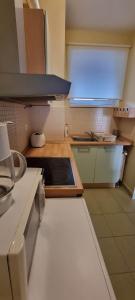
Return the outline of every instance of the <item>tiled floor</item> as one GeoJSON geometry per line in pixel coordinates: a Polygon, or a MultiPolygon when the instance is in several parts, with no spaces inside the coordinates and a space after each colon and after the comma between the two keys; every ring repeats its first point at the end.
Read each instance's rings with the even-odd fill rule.
{"type": "Polygon", "coordinates": [[[117,299],[118,300],[135,300],[135,200],[132,200],[124,188],[122,187],[115,189],[91,189],[85,190],[84,195],[86,202],[95,230],[99,243],[112,283],[117,299]]]}

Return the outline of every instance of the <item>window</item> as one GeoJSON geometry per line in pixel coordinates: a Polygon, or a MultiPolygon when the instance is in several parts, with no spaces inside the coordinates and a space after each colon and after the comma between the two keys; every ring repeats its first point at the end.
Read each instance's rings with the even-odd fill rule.
{"type": "Polygon", "coordinates": [[[122,98],[124,83],[129,49],[126,47],[118,47],[96,46],[80,46],[68,46],[67,51],[67,64],[68,78],[72,83],[71,89],[69,97],[73,99],[70,101],[71,105],[76,106],[96,105],[99,106],[108,105],[112,106],[118,101],[115,101],[122,98]]]}

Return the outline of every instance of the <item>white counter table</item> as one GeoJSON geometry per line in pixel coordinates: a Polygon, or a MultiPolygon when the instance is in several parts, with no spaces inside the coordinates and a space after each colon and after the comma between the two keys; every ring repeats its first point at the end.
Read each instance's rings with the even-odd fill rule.
{"type": "Polygon", "coordinates": [[[38,235],[33,262],[29,283],[29,300],[111,300],[116,300],[112,287],[103,259],[88,212],[85,202],[83,198],[72,198],[56,199],[46,199],[46,205],[43,220],[38,235]]]}

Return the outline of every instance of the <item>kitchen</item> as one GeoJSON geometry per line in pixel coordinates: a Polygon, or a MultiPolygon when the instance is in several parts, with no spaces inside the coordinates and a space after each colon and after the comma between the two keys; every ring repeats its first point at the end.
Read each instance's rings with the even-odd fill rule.
{"type": "MultiPolygon", "coordinates": [[[[118,299],[134,299],[135,295],[134,272],[134,217],[135,205],[132,199],[135,184],[134,151],[135,124],[134,117],[123,117],[127,107],[134,115],[134,28],[130,25],[119,30],[113,25],[113,30],[99,24],[93,24],[86,28],[85,24],[79,25],[73,23],[72,15],[67,15],[67,22],[65,31],[65,1],[43,1],[28,1],[29,6],[44,9],[46,13],[46,25],[47,29],[46,40],[46,57],[42,58],[46,60],[46,73],[70,79],[64,75],[70,70],[65,71],[65,46],[66,44],[67,62],[69,53],[72,55],[73,48],[85,46],[107,47],[111,46],[114,50],[114,45],[125,52],[124,66],[127,61],[126,74],[119,110],[117,112],[117,106],[104,103],[88,104],[84,107],[80,102],[78,107],[71,101],[67,100],[63,101],[59,100],[49,102],[37,99],[33,102],[29,99],[13,99],[12,94],[8,94],[8,102],[6,97],[2,99],[2,93],[0,93],[0,122],[10,121],[14,123],[8,125],[10,148],[19,151],[27,157],[68,157],[72,163],[72,169],[75,179],[75,187],[66,188],[50,187],[45,187],[46,199],[45,211],[41,225],[41,230],[38,235],[29,283],[30,290],[29,299],[51,299],[55,298],[64,299],[90,299],[115,299],[114,291],[118,299]],[[76,141],[71,139],[72,135],[88,138],[90,136],[86,132],[105,132],[110,135],[113,130],[120,130],[121,136],[111,145],[104,141],[76,141]],[[44,147],[35,149],[28,146],[32,132],[45,132],[46,142],[44,147]],[[120,173],[124,187],[108,189],[117,184],[117,175],[120,179],[120,173]],[[122,170],[123,150],[127,156],[124,171],[124,177],[122,170]],[[90,228],[90,233],[86,224],[85,212],[88,216],[87,207],[91,217],[88,221],[90,228]],[[36,269],[39,273],[41,279],[37,286],[36,269]],[[45,233],[45,244],[40,246],[44,235],[45,233]],[[46,256],[46,263],[42,269],[42,262],[46,256]],[[95,287],[97,281],[99,292],[95,287]],[[80,257],[76,247],[80,249],[80,257]],[[82,193],[86,203],[81,198],[82,193]],[[87,239],[92,239],[89,245],[87,239]],[[99,269],[99,262],[103,266],[99,269]],[[125,251],[122,253],[122,244],[125,251]],[[56,248],[56,261],[54,258],[56,248]],[[116,147],[120,152],[115,152],[116,147]],[[83,204],[84,210],[80,210],[83,204]],[[106,146],[108,150],[106,157],[106,146]],[[109,163],[112,158],[112,165],[109,163]],[[100,166],[101,173],[98,172],[100,166]],[[65,260],[65,265],[61,264],[65,260]]],[[[11,13],[6,17],[9,8],[5,7],[6,15],[0,9],[1,19],[8,29],[12,29],[9,35],[9,39],[3,40],[7,44],[1,47],[0,64],[2,73],[23,73],[26,68],[24,61],[25,48],[22,27],[17,27],[18,32],[14,34],[13,23],[11,27],[11,13]],[[18,48],[15,46],[18,41],[18,48]]],[[[14,186],[14,199],[17,199],[18,189],[25,190],[25,186],[21,187],[27,180],[25,176],[14,186]]],[[[1,224],[11,216],[12,206],[1,218],[1,224]]],[[[28,72],[45,73],[42,62],[39,69],[28,72]]],[[[17,8],[22,6],[22,1],[14,1],[17,8]]],[[[17,296],[7,298],[0,294],[1,299],[18,299],[17,296]]],[[[75,10],[68,1],[67,14],[71,8],[75,10]]],[[[20,25],[22,16],[18,18],[20,25]]],[[[0,83],[0,92],[2,90],[2,83],[0,83]]],[[[25,0],[24,7],[28,8],[25,0]]],[[[30,186],[26,192],[30,193],[30,186]]],[[[2,37],[3,27],[0,31],[2,37]]],[[[8,6],[12,1],[7,1],[8,6]]],[[[107,20],[111,27],[112,23],[107,20]]],[[[85,23],[84,17],[81,21],[85,23]]],[[[80,9],[85,9],[80,5],[80,9]]],[[[24,197],[28,200],[25,193],[24,197]]]]}

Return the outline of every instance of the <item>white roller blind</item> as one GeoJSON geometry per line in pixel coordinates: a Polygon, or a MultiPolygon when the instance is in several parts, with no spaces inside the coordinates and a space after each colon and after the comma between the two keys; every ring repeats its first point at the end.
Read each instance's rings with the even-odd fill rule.
{"type": "Polygon", "coordinates": [[[77,46],[68,46],[67,51],[67,62],[68,78],[72,83],[70,94],[70,96],[75,98],[79,97],[84,98],[102,98],[121,99],[123,91],[126,70],[128,57],[129,48],[121,47],[115,47],[77,46]]]}

